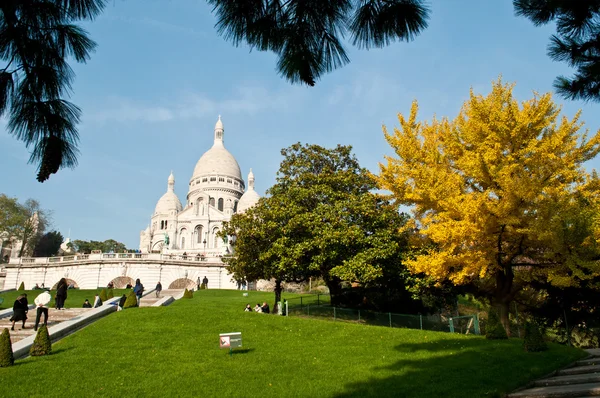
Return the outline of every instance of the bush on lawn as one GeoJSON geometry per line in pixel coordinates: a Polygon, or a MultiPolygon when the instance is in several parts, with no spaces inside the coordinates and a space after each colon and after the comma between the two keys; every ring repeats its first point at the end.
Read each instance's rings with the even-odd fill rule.
{"type": "Polygon", "coordinates": [[[488,314],[488,318],[486,326],[486,338],[489,339],[499,340],[500,339],[508,339],[505,329],[501,322],[497,311],[491,308],[488,314]]]}
{"type": "Polygon", "coordinates": [[[193,292],[190,290],[188,290],[187,287],[184,291],[183,298],[193,298],[193,292]]]}
{"type": "Polygon", "coordinates": [[[51,353],[52,349],[50,337],[46,325],[42,325],[38,330],[38,331],[33,344],[30,349],[29,354],[32,356],[39,356],[48,355],[51,353]]]}
{"type": "Polygon", "coordinates": [[[107,292],[105,288],[103,288],[100,293],[99,296],[102,301],[103,302],[107,300],[108,300],[107,292]]]}
{"type": "Polygon", "coordinates": [[[0,367],[6,367],[14,365],[14,358],[13,353],[12,346],[9,333],[8,328],[4,328],[3,332],[0,335],[0,367]]]}
{"type": "Polygon", "coordinates": [[[525,351],[530,352],[537,352],[544,351],[548,349],[548,347],[544,339],[542,331],[538,324],[534,322],[526,322],[524,326],[524,337],[523,346],[525,351]]]}
{"type": "Polygon", "coordinates": [[[25,289],[24,282],[21,282],[20,287],[19,285],[18,291],[24,291],[25,289]]]}
{"type": "Polygon", "coordinates": [[[200,286],[200,289],[206,289],[206,286],[203,282],[200,286]]]}
{"type": "Polygon", "coordinates": [[[135,294],[132,289],[132,291],[130,291],[125,302],[124,307],[124,308],[128,308],[137,307],[137,298],[135,294]]]}
{"type": "Polygon", "coordinates": [[[107,293],[107,298],[110,299],[114,298],[114,291],[113,289],[109,289],[107,293]]]}

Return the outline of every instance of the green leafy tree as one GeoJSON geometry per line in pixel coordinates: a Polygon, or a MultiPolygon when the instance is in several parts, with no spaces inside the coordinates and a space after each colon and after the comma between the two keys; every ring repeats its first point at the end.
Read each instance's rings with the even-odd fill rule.
{"type": "Polygon", "coordinates": [[[600,101],[600,0],[513,0],[514,5],[517,15],[527,17],[536,25],[544,25],[552,22],[556,23],[557,33],[551,37],[548,53],[553,60],[564,62],[577,69],[575,75],[571,78],[560,76],[555,81],[555,88],[566,98],[600,101]]]}
{"type": "Polygon", "coordinates": [[[235,214],[223,228],[222,235],[234,235],[235,255],[225,259],[236,279],[256,280],[274,278],[276,282],[276,301],[280,301],[281,282],[306,280],[310,277],[322,277],[329,288],[334,302],[340,298],[342,280],[366,284],[373,283],[384,275],[384,270],[392,263],[400,262],[404,238],[399,232],[405,221],[404,216],[381,196],[371,192],[375,186],[370,173],[359,165],[349,146],[338,146],[332,150],[315,145],[302,145],[298,143],[281,151],[284,157],[277,176],[277,183],[268,190],[269,197],[260,199],[257,205],[241,214],[235,214]]]}
{"type": "Polygon", "coordinates": [[[96,241],[74,240],[71,242],[74,250],[79,253],[84,253],[88,254],[95,250],[99,250],[104,253],[111,252],[118,253],[127,251],[126,245],[120,242],[111,239],[103,241],[96,241]]]}
{"type": "Polygon", "coordinates": [[[32,346],[31,347],[29,353],[32,356],[39,356],[48,355],[52,352],[52,347],[50,338],[47,327],[46,325],[42,325],[38,330],[32,346]]]}
{"type": "Polygon", "coordinates": [[[236,45],[244,42],[252,48],[261,51],[270,51],[276,54],[278,58],[277,69],[282,76],[292,83],[301,83],[313,86],[322,75],[343,66],[350,61],[342,42],[345,35],[350,36],[352,44],[361,48],[384,47],[397,40],[411,41],[427,27],[429,11],[424,0],[372,0],[350,1],[315,0],[311,1],[292,0],[286,1],[268,0],[235,1],[221,0],[207,0],[213,7],[217,17],[217,31],[236,45]]]}
{"type": "Polygon", "coordinates": [[[491,309],[488,313],[488,317],[486,325],[486,338],[494,340],[504,339],[508,339],[508,336],[504,326],[503,325],[500,320],[500,317],[498,313],[495,309],[491,309]]]}
{"type": "Polygon", "coordinates": [[[20,284],[18,289],[16,290],[20,291],[24,291],[25,289],[25,287],[24,282],[20,282],[22,283],[20,284]]]}
{"type": "Polygon", "coordinates": [[[50,213],[46,210],[42,209],[38,201],[31,199],[27,199],[22,205],[16,198],[10,198],[3,194],[0,194],[0,232],[3,236],[2,240],[15,241],[20,242],[20,247],[17,248],[20,257],[26,254],[32,254],[34,247],[43,234],[49,223],[50,213]]]}
{"type": "Polygon", "coordinates": [[[547,350],[548,348],[547,344],[544,339],[542,331],[539,325],[535,322],[526,322],[524,326],[524,337],[523,346],[525,351],[532,352],[538,352],[547,350]]]}
{"type": "Polygon", "coordinates": [[[79,108],[66,100],[70,91],[74,76],[73,71],[67,62],[68,57],[78,62],[85,62],[96,45],[76,23],[82,20],[90,20],[100,13],[105,4],[106,0],[3,0],[0,4],[0,59],[6,63],[0,70],[0,116],[8,113],[8,131],[28,147],[33,147],[29,161],[38,165],[38,181],[43,182],[62,167],[74,167],[77,162],[78,124],[81,112],[79,108]]]}
{"type": "Polygon", "coordinates": [[[41,236],[41,237],[37,242],[34,248],[33,253],[34,257],[49,257],[57,255],[60,249],[60,247],[63,241],[63,237],[61,233],[56,231],[51,231],[41,236]]]}
{"type": "Polygon", "coordinates": [[[6,367],[14,365],[14,358],[13,354],[12,345],[8,328],[4,328],[2,333],[0,335],[0,367],[6,367]]]}

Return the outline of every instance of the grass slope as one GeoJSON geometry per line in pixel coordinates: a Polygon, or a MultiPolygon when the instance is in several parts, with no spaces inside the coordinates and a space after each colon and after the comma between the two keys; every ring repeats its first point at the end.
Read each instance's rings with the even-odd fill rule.
{"type": "MultiPolygon", "coordinates": [[[[101,292],[102,288],[97,289],[84,290],[76,289],[71,289],[67,291],[67,298],[65,302],[65,308],[78,308],[82,307],[84,300],[87,299],[93,304],[95,294],[101,292]]],[[[10,291],[0,295],[0,297],[4,298],[4,302],[0,306],[0,310],[3,309],[12,308],[15,300],[22,292],[18,291],[10,291]]],[[[29,304],[34,304],[34,301],[37,296],[42,293],[42,290],[27,290],[26,293],[29,304]]],[[[114,296],[118,297],[130,290],[124,289],[114,289],[114,296]]],[[[49,305],[54,306],[54,298],[56,294],[56,289],[49,292],[53,298],[49,305]]]]}
{"type": "Polygon", "coordinates": [[[130,309],[112,314],[55,344],[52,355],[17,361],[13,368],[0,368],[0,396],[173,396],[348,397],[383,396],[406,397],[473,397],[500,396],[529,381],[584,356],[582,351],[559,345],[550,345],[550,350],[542,353],[527,353],[522,350],[520,340],[488,341],[481,337],[373,326],[243,312],[244,305],[273,299],[272,293],[251,292],[247,298],[237,291],[202,290],[190,300],[180,300],[168,307],[130,309]],[[230,357],[227,350],[218,349],[218,333],[239,332],[243,334],[243,348],[230,357]],[[49,388],[43,392],[39,387],[49,382],[49,388]],[[63,369],[62,376],[56,377],[58,369],[63,369]]]}

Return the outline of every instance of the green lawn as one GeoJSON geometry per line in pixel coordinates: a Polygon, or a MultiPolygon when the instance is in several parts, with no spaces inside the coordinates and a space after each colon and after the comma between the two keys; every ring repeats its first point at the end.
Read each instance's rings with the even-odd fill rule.
{"type": "Polygon", "coordinates": [[[495,342],[474,336],[360,325],[356,324],[242,312],[245,305],[273,299],[273,293],[250,292],[247,298],[238,291],[204,290],[196,293],[193,299],[182,299],[168,307],[131,309],[115,313],[54,344],[52,356],[21,359],[12,368],[0,368],[0,396],[119,396],[300,397],[487,397],[498,397],[533,379],[584,356],[583,351],[550,344],[550,350],[543,353],[524,353],[519,340],[495,342]],[[244,347],[230,357],[227,351],[218,349],[218,334],[227,332],[242,332],[244,347]]]}
{"type": "MultiPolygon", "coordinates": [[[[102,288],[98,289],[89,290],[71,289],[67,291],[67,298],[65,302],[65,308],[77,308],[82,307],[83,303],[86,298],[93,304],[95,294],[100,292],[102,288]]],[[[4,302],[0,306],[0,310],[3,309],[12,308],[14,301],[22,292],[18,291],[10,291],[0,295],[0,297],[4,298],[4,302]]],[[[26,292],[29,304],[33,304],[36,297],[43,292],[41,290],[27,290],[26,292]]],[[[121,295],[128,290],[124,289],[114,289],[114,296],[116,297],[121,295]]],[[[57,290],[55,290],[49,292],[54,299],[57,290]]],[[[52,301],[49,305],[53,305],[52,301]]]]}

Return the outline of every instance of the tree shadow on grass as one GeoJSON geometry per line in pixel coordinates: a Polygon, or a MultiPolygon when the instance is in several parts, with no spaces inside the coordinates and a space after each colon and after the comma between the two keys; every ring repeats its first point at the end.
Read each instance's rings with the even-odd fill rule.
{"type": "Polygon", "coordinates": [[[51,353],[51,355],[58,355],[64,352],[69,351],[75,348],[76,347],[62,347],[55,349],[54,350],[54,346],[51,353]]]}
{"type": "Polygon", "coordinates": [[[549,360],[554,359],[559,362],[561,358],[534,356],[523,352],[519,342],[491,341],[478,338],[472,339],[448,340],[401,344],[393,348],[404,358],[386,366],[375,366],[372,370],[383,375],[379,378],[373,377],[367,380],[347,384],[344,392],[336,395],[337,398],[356,397],[457,397],[500,397],[533,379],[542,376],[552,364],[549,360]]]}
{"type": "Polygon", "coordinates": [[[245,354],[249,353],[255,350],[254,348],[247,348],[243,349],[235,349],[232,351],[232,355],[245,354]]]}

